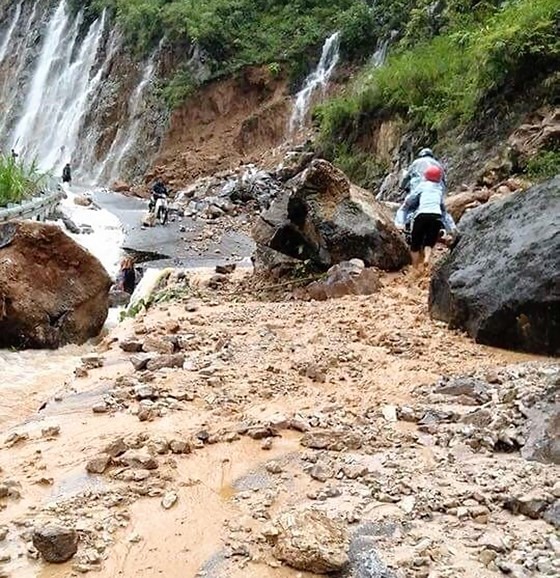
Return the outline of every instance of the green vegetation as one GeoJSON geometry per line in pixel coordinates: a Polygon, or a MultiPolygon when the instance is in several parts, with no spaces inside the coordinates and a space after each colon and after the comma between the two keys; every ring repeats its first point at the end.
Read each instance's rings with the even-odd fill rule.
{"type": "Polygon", "coordinates": [[[421,127],[441,133],[452,127],[464,126],[473,121],[486,101],[499,94],[505,99],[509,93],[521,88],[525,90],[542,81],[560,66],[560,3],[556,0],[514,0],[502,3],[452,0],[439,17],[430,19],[426,9],[427,1],[417,2],[410,15],[403,39],[384,67],[366,69],[346,94],[321,108],[318,114],[325,142],[332,147],[367,118],[383,112],[404,117],[421,127]]]}
{"type": "Polygon", "coordinates": [[[528,161],[525,172],[530,179],[537,182],[544,181],[554,177],[560,174],[560,150],[551,150],[547,151],[542,151],[528,161]]]}
{"type": "Polygon", "coordinates": [[[36,193],[45,183],[47,176],[39,171],[35,163],[28,165],[13,159],[11,155],[0,155],[0,207],[5,206],[10,203],[18,203],[36,193]]]}
{"type": "MultiPolygon", "coordinates": [[[[196,42],[208,57],[214,76],[231,73],[244,66],[256,64],[287,63],[290,70],[297,74],[308,67],[308,59],[316,57],[317,49],[329,34],[341,29],[344,49],[355,58],[370,54],[376,42],[374,13],[367,0],[287,0],[283,2],[276,0],[91,0],[86,8],[90,15],[98,14],[102,8],[110,8],[125,32],[128,42],[139,54],[147,54],[163,36],[174,46],[188,47],[189,43],[196,42]]],[[[81,6],[74,0],[75,9],[81,6]]]]}

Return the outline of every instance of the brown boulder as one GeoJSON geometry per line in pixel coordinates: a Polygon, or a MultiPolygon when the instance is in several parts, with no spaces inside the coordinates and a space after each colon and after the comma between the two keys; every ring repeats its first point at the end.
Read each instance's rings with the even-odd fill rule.
{"type": "Polygon", "coordinates": [[[317,301],[321,301],[333,298],[338,298],[350,295],[371,295],[379,291],[381,287],[378,270],[370,268],[365,268],[364,264],[361,260],[353,259],[352,261],[340,263],[329,269],[326,279],[314,282],[307,286],[305,291],[308,297],[317,301]]]}
{"type": "Polygon", "coordinates": [[[111,280],[99,261],[69,237],[58,226],[32,222],[18,222],[0,225],[0,236],[3,240],[0,250],[0,347],[35,348],[54,348],[70,343],[82,343],[100,333],[108,313],[108,297],[111,280]]]}
{"type": "Polygon", "coordinates": [[[131,188],[130,185],[123,181],[115,181],[111,187],[114,192],[124,193],[125,192],[129,192],[131,188]]]}

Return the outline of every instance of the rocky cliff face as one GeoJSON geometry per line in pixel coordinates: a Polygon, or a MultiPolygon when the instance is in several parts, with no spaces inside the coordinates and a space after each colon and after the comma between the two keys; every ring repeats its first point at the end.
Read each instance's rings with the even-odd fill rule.
{"type": "Polygon", "coordinates": [[[4,0],[0,6],[0,137],[8,150],[13,147],[22,157],[58,174],[63,163],[70,162],[82,180],[109,182],[118,176],[130,178],[142,174],[157,150],[166,124],[166,111],[154,94],[160,53],[156,51],[147,62],[134,60],[124,45],[123,39],[106,12],[92,22],[82,10],[75,14],[65,0],[4,0]]]}

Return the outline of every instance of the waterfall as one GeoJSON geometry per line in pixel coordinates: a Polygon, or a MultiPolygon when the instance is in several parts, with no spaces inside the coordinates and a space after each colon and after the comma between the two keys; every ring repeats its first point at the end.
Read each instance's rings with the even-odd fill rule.
{"type": "Polygon", "coordinates": [[[78,49],[77,45],[79,32],[82,21],[81,12],[71,23],[65,0],[61,0],[48,25],[38,61],[27,95],[23,111],[12,135],[12,147],[18,149],[25,157],[36,160],[40,168],[46,170],[57,169],[65,162],[70,162],[77,143],[81,123],[89,98],[101,79],[101,74],[93,72],[105,25],[105,13],[92,24],[78,49]]]}
{"type": "Polygon", "coordinates": [[[387,58],[388,50],[390,42],[390,38],[387,38],[378,42],[376,49],[371,59],[372,64],[376,69],[384,65],[387,58]]]}
{"type": "Polygon", "coordinates": [[[339,60],[340,36],[340,32],[335,32],[324,43],[321,56],[318,64],[316,68],[306,79],[303,87],[297,94],[289,126],[291,132],[303,128],[314,93],[320,88],[324,91],[333,72],[339,60]]]}
{"type": "Polygon", "coordinates": [[[4,40],[0,46],[0,64],[2,63],[7,54],[8,48],[11,43],[13,35],[20,18],[22,9],[22,2],[20,2],[16,8],[14,16],[5,36],[4,40]]]}
{"type": "Polygon", "coordinates": [[[0,30],[0,147],[5,151],[13,148],[25,162],[35,162],[40,169],[58,176],[65,162],[71,163],[75,179],[83,183],[95,184],[96,178],[115,179],[124,165],[128,170],[127,176],[136,175],[148,167],[151,155],[155,153],[165,126],[161,119],[165,113],[160,101],[150,101],[150,106],[146,105],[156,75],[158,50],[135,74],[135,64],[117,27],[109,24],[108,12],[104,11],[92,22],[86,20],[84,11],[75,12],[70,9],[70,0],[13,0],[4,14],[3,3],[0,30]]]}
{"type": "Polygon", "coordinates": [[[155,53],[150,59],[145,67],[141,80],[130,97],[128,105],[128,127],[120,125],[108,153],[99,170],[97,176],[97,180],[106,179],[112,184],[121,177],[119,170],[123,160],[137,141],[139,136],[142,119],[142,106],[145,94],[153,78],[155,70],[155,53]]]}

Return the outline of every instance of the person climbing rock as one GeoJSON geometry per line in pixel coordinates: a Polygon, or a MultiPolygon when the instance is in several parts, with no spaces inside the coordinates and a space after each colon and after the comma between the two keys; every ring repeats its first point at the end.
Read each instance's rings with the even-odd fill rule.
{"type": "Polygon", "coordinates": [[[412,223],[410,237],[410,245],[414,267],[419,268],[422,264],[429,265],[433,248],[441,234],[442,229],[454,236],[456,229],[453,219],[446,209],[444,201],[445,187],[443,183],[443,169],[434,164],[427,167],[415,187],[413,192],[409,193],[396,215],[395,224],[401,230],[405,230],[407,224],[412,223]]]}
{"type": "Polygon", "coordinates": [[[69,163],[67,163],[63,169],[62,174],[62,182],[70,184],[72,180],[71,172],[71,168],[69,163]]]}
{"type": "Polygon", "coordinates": [[[429,148],[422,148],[419,152],[417,157],[411,164],[407,170],[401,182],[400,188],[408,193],[414,192],[416,186],[423,180],[423,176],[427,168],[433,166],[438,167],[441,171],[443,176],[441,180],[444,194],[446,190],[446,183],[445,172],[443,166],[435,157],[433,151],[429,148]]]}
{"type": "Polygon", "coordinates": [[[117,285],[120,290],[130,294],[134,292],[136,285],[136,274],[134,266],[134,262],[132,258],[126,256],[121,262],[117,285]]]}

